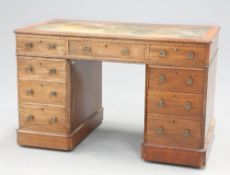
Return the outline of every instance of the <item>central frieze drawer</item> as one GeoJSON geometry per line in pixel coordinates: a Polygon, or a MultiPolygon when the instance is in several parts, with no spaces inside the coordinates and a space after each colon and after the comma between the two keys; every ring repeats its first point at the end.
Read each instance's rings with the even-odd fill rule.
{"type": "Polygon", "coordinates": [[[148,59],[148,46],[147,44],[139,43],[111,41],[103,40],[104,41],[82,40],[69,40],[69,55],[73,56],[84,57],[84,58],[97,57],[102,59],[104,58],[109,59],[120,58],[124,59],[139,60],[144,60],[148,59]]]}
{"type": "Polygon", "coordinates": [[[19,80],[19,98],[21,102],[40,103],[50,104],[55,105],[60,105],[64,106],[65,105],[66,97],[66,88],[65,83],[54,83],[41,81],[19,80]]]}

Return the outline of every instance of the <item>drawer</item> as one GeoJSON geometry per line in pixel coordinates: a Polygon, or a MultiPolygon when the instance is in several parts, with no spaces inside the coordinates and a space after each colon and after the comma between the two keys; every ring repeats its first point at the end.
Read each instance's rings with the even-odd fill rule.
{"type": "Polygon", "coordinates": [[[21,104],[19,107],[19,116],[20,116],[19,120],[20,124],[20,128],[31,129],[39,130],[44,131],[63,132],[65,132],[65,108],[51,107],[46,106],[30,105],[21,104]]]}
{"type": "Polygon", "coordinates": [[[55,59],[35,58],[35,59],[32,57],[18,57],[17,61],[18,65],[18,73],[19,79],[26,79],[37,80],[56,81],[65,81],[66,77],[66,60],[59,59],[55,59]]]}
{"type": "Polygon", "coordinates": [[[39,38],[35,36],[31,37],[19,36],[17,36],[17,54],[28,55],[36,55],[40,56],[45,55],[51,56],[50,55],[58,56],[60,57],[60,56],[65,54],[65,44],[64,39],[54,38],[56,37],[44,38],[39,38]]]}
{"type": "Polygon", "coordinates": [[[147,102],[147,111],[148,115],[162,114],[165,115],[174,115],[189,118],[199,118],[202,116],[203,104],[203,96],[198,94],[178,93],[174,92],[156,91],[148,91],[147,102]]]}
{"type": "Polygon", "coordinates": [[[19,100],[22,102],[41,103],[51,104],[56,105],[65,105],[66,95],[66,90],[65,83],[56,83],[37,81],[19,80],[19,100]]]}
{"type": "Polygon", "coordinates": [[[146,142],[153,144],[157,144],[167,146],[189,147],[192,148],[202,148],[202,126],[200,121],[187,120],[181,119],[177,119],[158,117],[150,117],[148,116],[147,128],[146,133],[147,131],[146,138],[146,142]]]}
{"type": "Polygon", "coordinates": [[[92,57],[97,57],[102,59],[104,58],[114,60],[114,58],[119,59],[120,58],[124,59],[145,60],[148,58],[148,46],[147,44],[137,43],[119,42],[106,40],[101,41],[85,40],[69,40],[69,55],[71,55],[81,57],[87,57],[85,58],[92,57]]]}
{"type": "Polygon", "coordinates": [[[201,47],[194,45],[194,46],[179,44],[165,44],[161,43],[163,44],[151,44],[150,47],[150,52],[149,59],[151,63],[159,65],[167,65],[172,66],[170,65],[179,66],[187,66],[202,67],[206,65],[208,65],[209,60],[208,59],[209,55],[209,51],[208,44],[205,48],[205,46],[201,47]]]}
{"type": "Polygon", "coordinates": [[[204,82],[204,78],[205,74],[204,70],[193,70],[165,68],[158,68],[152,67],[148,69],[148,89],[150,90],[180,92],[196,93],[201,94],[203,93],[204,82]]]}

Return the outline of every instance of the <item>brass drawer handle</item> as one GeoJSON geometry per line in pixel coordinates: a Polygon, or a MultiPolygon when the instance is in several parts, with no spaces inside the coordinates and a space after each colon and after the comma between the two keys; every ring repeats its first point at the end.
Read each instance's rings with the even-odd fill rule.
{"type": "Polygon", "coordinates": [[[191,135],[191,131],[188,129],[184,129],[183,134],[184,137],[189,137],[191,135]]]}
{"type": "Polygon", "coordinates": [[[57,96],[57,92],[55,91],[51,91],[50,94],[51,96],[56,97],[57,96]]]}
{"type": "Polygon", "coordinates": [[[122,55],[128,55],[129,53],[129,49],[127,48],[123,48],[121,52],[122,52],[122,55]]]}
{"type": "Polygon", "coordinates": [[[192,106],[191,102],[185,102],[184,107],[184,109],[189,110],[193,107],[192,106]]]}
{"type": "Polygon", "coordinates": [[[83,49],[84,52],[89,53],[91,52],[91,47],[89,46],[85,46],[83,49]]]}
{"type": "Polygon", "coordinates": [[[25,70],[28,74],[29,73],[33,72],[33,68],[32,65],[28,65],[25,70]]]}
{"type": "Polygon", "coordinates": [[[49,43],[48,45],[48,49],[53,50],[51,49],[56,49],[56,44],[52,43],[49,43]]]}
{"type": "Polygon", "coordinates": [[[160,50],[159,54],[161,58],[162,57],[165,57],[166,55],[166,51],[164,50],[160,50]]]}
{"type": "Polygon", "coordinates": [[[156,134],[158,135],[162,135],[164,132],[164,128],[163,127],[160,127],[156,128],[156,134]]]}
{"type": "Polygon", "coordinates": [[[193,78],[192,77],[188,77],[186,81],[186,84],[191,85],[193,84],[193,78]]]}
{"type": "Polygon", "coordinates": [[[49,121],[50,124],[54,124],[57,123],[57,118],[54,116],[50,118],[49,121]]]}
{"type": "Polygon", "coordinates": [[[26,45],[25,43],[26,48],[30,49],[33,48],[33,43],[31,42],[26,42],[26,45]]]}
{"type": "Polygon", "coordinates": [[[34,91],[32,89],[28,89],[27,91],[26,89],[26,94],[30,96],[34,94],[34,91]]]}
{"type": "Polygon", "coordinates": [[[163,108],[165,105],[165,101],[163,99],[159,99],[158,102],[158,106],[159,108],[163,108]]]}
{"type": "Polygon", "coordinates": [[[50,74],[56,74],[56,69],[54,68],[50,68],[49,71],[50,74]]]}
{"type": "Polygon", "coordinates": [[[26,119],[28,122],[31,121],[35,120],[34,119],[34,116],[30,114],[30,115],[27,116],[26,119]]]}
{"type": "Polygon", "coordinates": [[[166,81],[166,76],[162,74],[159,76],[159,82],[162,83],[166,81]]]}
{"type": "Polygon", "coordinates": [[[194,58],[194,52],[193,51],[189,51],[187,54],[187,59],[191,60],[192,59],[194,58]]]}

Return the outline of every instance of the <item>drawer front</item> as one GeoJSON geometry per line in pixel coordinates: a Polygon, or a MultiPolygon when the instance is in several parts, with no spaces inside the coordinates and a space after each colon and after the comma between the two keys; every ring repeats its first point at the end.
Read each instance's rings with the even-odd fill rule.
{"type": "Polygon", "coordinates": [[[147,44],[140,44],[123,42],[107,41],[108,40],[103,41],[83,40],[70,40],[69,43],[69,55],[73,55],[76,56],[89,58],[92,57],[102,59],[102,61],[105,57],[107,61],[109,59],[113,60],[121,58],[122,60],[126,59],[137,60],[146,60],[148,57],[148,48],[147,44]]]}
{"type": "Polygon", "coordinates": [[[34,55],[45,55],[51,55],[60,56],[65,54],[65,44],[64,39],[52,38],[41,38],[31,37],[17,36],[17,54],[34,55]]]}
{"type": "Polygon", "coordinates": [[[66,62],[65,60],[53,59],[47,59],[39,58],[33,59],[35,58],[22,57],[18,57],[17,62],[18,60],[18,73],[19,79],[27,79],[38,80],[57,81],[65,81],[66,77],[66,62]]]}
{"type": "Polygon", "coordinates": [[[21,102],[41,103],[51,104],[56,105],[65,105],[66,96],[66,92],[65,83],[54,83],[37,81],[33,81],[19,80],[19,98],[21,102]]]}
{"type": "Polygon", "coordinates": [[[209,51],[208,47],[200,47],[181,45],[177,45],[157,44],[154,44],[150,45],[150,53],[149,58],[150,62],[155,64],[160,65],[189,66],[201,67],[207,65],[208,65],[208,61],[209,51]]]}
{"type": "Polygon", "coordinates": [[[194,148],[202,148],[202,138],[201,121],[186,120],[180,119],[175,119],[160,117],[148,117],[147,131],[146,138],[145,138],[148,143],[169,146],[187,147],[194,148]]]}
{"type": "Polygon", "coordinates": [[[180,92],[197,93],[201,94],[203,93],[204,81],[204,70],[188,70],[178,69],[160,68],[156,68],[152,67],[148,69],[148,89],[151,90],[167,91],[180,92]]]}
{"type": "Polygon", "coordinates": [[[162,114],[167,115],[174,115],[188,118],[189,117],[190,117],[195,118],[193,117],[199,118],[202,116],[203,102],[203,96],[198,94],[179,93],[173,92],[152,91],[148,91],[147,104],[147,111],[148,115],[162,114]]]}
{"type": "Polygon", "coordinates": [[[51,107],[44,106],[30,105],[24,105],[24,104],[19,106],[20,124],[20,128],[32,129],[44,131],[64,132],[65,132],[65,108],[51,107]]]}

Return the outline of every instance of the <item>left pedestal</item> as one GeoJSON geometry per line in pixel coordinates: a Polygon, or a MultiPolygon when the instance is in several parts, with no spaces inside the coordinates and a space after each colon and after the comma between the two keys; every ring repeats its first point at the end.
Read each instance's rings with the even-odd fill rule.
{"type": "Polygon", "coordinates": [[[72,150],[79,143],[95,128],[102,122],[103,114],[101,90],[102,66],[101,62],[68,60],[62,59],[53,59],[38,57],[18,56],[17,60],[18,70],[19,123],[18,136],[18,141],[19,145],[43,148],[65,150],[72,150]]]}

